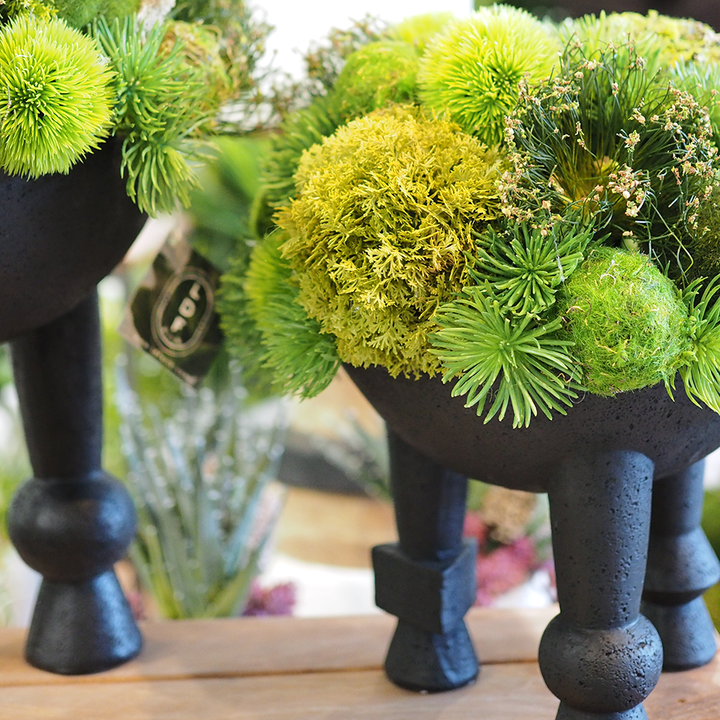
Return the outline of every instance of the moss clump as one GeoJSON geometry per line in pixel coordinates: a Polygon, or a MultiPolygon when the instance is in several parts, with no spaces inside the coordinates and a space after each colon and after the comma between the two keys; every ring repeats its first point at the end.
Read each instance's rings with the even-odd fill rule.
{"type": "Polygon", "coordinates": [[[102,58],[100,49],[96,43],[59,19],[45,20],[19,15],[0,33],[0,92],[3,98],[0,114],[0,165],[6,172],[34,177],[55,172],[65,173],[87,153],[95,149],[109,132],[112,113],[112,75],[102,58]]]}
{"type": "Polygon", "coordinates": [[[53,0],[50,4],[57,8],[58,16],[74,27],[80,29],[89,24],[94,18],[102,16],[109,20],[116,18],[126,17],[135,13],[140,8],[141,0],[53,0]]]}
{"type": "Polygon", "coordinates": [[[655,384],[661,381],[670,384],[689,347],[688,312],[673,283],[642,254],[607,248],[600,248],[595,250],[566,283],[561,308],[570,339],[575,343],[573,354],[584,368],[586,385],[591,392],[606,396],[655,384]]]}
{"type": "Polygon", "coordinates": [[[451,23],[446,30],[432,40],[422,60],[418,77],[421,99],[431,108],[439,113],[445,112],[467,132],[476,135],[489,145],[499,144],[503,138],[505,117],[517,103],[519,82],[525,77],[532,85],[548,76],[557,58],[558,40],[547,27],[526,11],[502,5],[495,5],[483,9],[470,18],[451,23]]]}
{"type": "Polygon", "coordinates": [[[319,320],[323,331],[336,336],[339,358],[356,366],[383,365],[393,374],[435,373],[439,362],[428,353],[428,333],[435,329],[433,314],[439,303],[449,299],[468,282],[465,254],[475,250],[473,231],[479,231],[500,214],[497,185],[502,165],[500,157],[447,121],[427,118],[420,110],[400,107],[390,111],[379,111],[348,124],[303,156],[297,175],[298,195],[288,208],[278,215],[278,222],[290,235],[282,251],[296,272],[300,290],[299,299],[311,317],[319,320]]]}
{"type": "Polygon", "coordinates": [[[349,56],[343,69],[338,76],[334,90],[337,97],[339,110],[343,120],[354,119],[377,109],[385,107],[393,103],[406,103],[415,100],[417,70],[419,65],[419,56],[411,44],[399,41],[380,41],[366,45],[349,56]]]}

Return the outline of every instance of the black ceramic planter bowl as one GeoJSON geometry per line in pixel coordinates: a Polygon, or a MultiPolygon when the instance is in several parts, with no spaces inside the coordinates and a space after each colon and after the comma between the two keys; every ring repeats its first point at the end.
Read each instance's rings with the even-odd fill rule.
{"type": "Polygon", "coordinates": [[[95,672],[123,662],[138,653],[142,640],[111,566],[124,554],[134,532],[136,516],[125,488],[101,470],[102,428],[102,394],[99,322],[95,286],[121,260],[146,220],[127,197],[120,173],[120,146],[112,140],[65,175],[46,176],[32,181],[0,175],[0,204],[3,221],[0,225],[0,342],[11,341],[11,355],[34,477],[17,492],[9,512],[9,533],[24,561],[44,575],[26,646],[27,661],[43,669],[68,674],[95,672]]]}
{"type": "Polygon", "coordinates": [[[661,669],[680,670],[706,664],[715,654],[714,629],[700,595],[720,578],[720,566],[700,527],[703,458],[720,445],[720,416],[689,401],[680,383],[673,402],[662,385],[610,398],[585,395],[563,416],[533,418],[529,428],[513,429],[510,419],[485,423],[438,379],[392,379],[384,369],[346,368],[352,379],[387,423],[391,455],[391,471],[400,543],[373,549],[377,602],[400,619],[385,664],[389,677],[403,687],[434,691],[455,688],[474,679],[479,667],[462,619],[474,598],[474,550],[461,540],[467,476],[515,489],[549,493],[560,614],[549,625],[540,644],[540,666],[548,687],[561,701],[558,717],[567,720],[633,720],[646,717],[641,703],[657,682],[661,669]]]}

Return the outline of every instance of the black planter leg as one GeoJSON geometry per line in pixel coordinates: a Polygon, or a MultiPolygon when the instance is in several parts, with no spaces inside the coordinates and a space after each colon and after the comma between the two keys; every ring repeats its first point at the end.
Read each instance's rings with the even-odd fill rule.
{"type": "Polygon", "coordinates": [[[458,688],[474,680],[479,672],[478,661],[463,618],[475,598],[475,543],[462,538],[468,479],[431,462],[389,430],[392,487],[400,543],[377,546],[373,550],[377,605],[398,618],[398,625],[386,658],[385,671],[395,684],[411,690],[435,692],[458,688]]]}
{"type": "Polygon", "coordinates": [[[707,664],[714,656],[716,651],[715,630],[701,594],[720,579],[720,564],[700,525],[704,492],[703,485],[704,460],[678,474],[657,480],[653,488],[652,516],[647,570],[641,610],[655,625],[664,644],[664,670],[684,670],[707,664]]]}
{"type": "Polygon", "coordinates": [[[135,510],[124,486],[101,470],[102,428],[102,392],[100,339],[97,297],[95,292],[68,314],[11,343],[13,366],[34,477],[21,487],[14,498],[9,511],[9,534],[23,560],[44,576],[26,644],[26,660],[35,667],[63,674],[84,674],[108,669],[129,660],[139,652],[143,641],[113,570],[113,564],[123,556],[135,530],[135,510]]]}
{"type": "Polygon", "coordinates": [[[539,659],[541,671],[548,687],[561,701],[556,720],[638,720],[647,718],[642,703],[659,679],[662,663],[662,646],[656,630],[646,618],[639,614],[649,535],[653,463],[642,454],[626,451],[612,451],[589,457],[574,457],[567,460],[550,486],[549,496],[560,614],[551,621],[541,640],[539,659]]]}

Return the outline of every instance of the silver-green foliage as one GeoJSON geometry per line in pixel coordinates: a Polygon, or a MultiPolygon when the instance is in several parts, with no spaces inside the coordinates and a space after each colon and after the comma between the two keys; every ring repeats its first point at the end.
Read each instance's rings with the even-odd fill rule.
{"type": "Polygon", "coordinates": [[[129,486],[138,511],[138,532],[130,554],[143,583],[152,594],[164,618],[228,617],[242,611],[276,515],[268,504],[268,486],[276,472],[282,452],[284,432],[284,411],[277,401],[250,406],[236,369],[231,372],[231,380],[221,389],[184,390],[170,413],[163,413],[152,401],[142,403],[130,386],[123,368],[119,368],[117,397],[122,419],[121,433],[129,486]]]}

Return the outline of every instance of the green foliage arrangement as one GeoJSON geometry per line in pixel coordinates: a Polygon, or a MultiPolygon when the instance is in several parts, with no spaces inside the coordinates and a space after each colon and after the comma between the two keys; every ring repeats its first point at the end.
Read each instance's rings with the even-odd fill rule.
{"type": "Polygon", "coordinates": [[[228,127],[221,113],[227,105],[255,92],[253,74],[268,27],[253,22],[242,0],[215,0],[196,4],[202,16],[193,13],[194,2],[173,9],[173,3],[144,0],[36,0],[4,3],[0,15],[0,90],[4,98],[0,131],[0,169],[9,174],[33,178],[52,173],[65,173],[113,134],[122,139],[123,162],[121,171],[127,180],[127,192],[140,209],[151,214],[174,210],[178,201],[187,205],[190,190],[196,183],[195,166],[207,151],[207,139],[228,127]]]}
{"type": "MultiPolygon", "coordinates": [[[[607,14],[552,25],[513,7],[496,5],[481,8],[468,20],[421,16],[387,28],[384,37],[403,44],[402,58],[419,57],[415,90],[390,42],[376,38],[349,53],[306,105],[288,116],[270,146],[263,173],[265,207],[277,210],[271,222],[282,230],[258,242],[250,266],[263,262],[268,272],[233,276],[251,314],[259,320],[261,304],[283,296],[294,317],[264,315],[260,341],[281,385],[308,395],[316,390],[305,378],[321,376],[321,366],[297,352],[295,332],[309,348],[312,333],[332,347],[334,365],[326,364],[322,387],[339,361],[358,366],[380,365],[394,376],[440,375],[487,420],[512,416],[513,426],[527,426],[537,414],[564,413],[582,392],[611,395],[662,382],[672,394],[678,374],[689,397],[720,412],[720,169],[716,94],[720,87],[717,35],[700,22],[633,13],[607,14]],[[367,70],[368,58],[386,52],[367,70]]],[[[228,306],[226,328],[243,324],[228,306]]]]}

